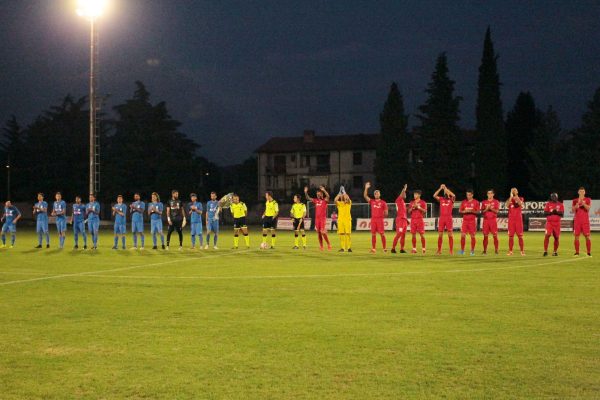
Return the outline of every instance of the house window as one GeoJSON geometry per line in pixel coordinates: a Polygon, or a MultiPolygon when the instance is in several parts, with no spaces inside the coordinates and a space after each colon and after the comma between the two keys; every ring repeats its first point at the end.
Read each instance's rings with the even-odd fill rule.
{"type": "Polygon", "coordinates": [[[353,179],[353,187],[356,188],[362,188],[363,184],[363,177],[361,176],[354,176],[353,179]]]}
{"type": "Polygon", "coordinates": [[[278,174],[285,174],[286,172],[286,157],[283,155],[278,155],[274,157],[274,172],[278,174]]]}
{"type": "Polygon", "coordinates": [[[363,156],[362,152],[354,152],[353,155],[353,165],[357,166],[358,165],[362,165],[363,160],[363,156]]]}
{"type": "Polygon", "coordinates": [[[310,167],[311,163],[310,160],[310,156],[307,155],[303,157],[304,161],[304,166],[309,167],[310,167]]]}
{"type": "Polygon", "coordinates": [[[326,154],[322,155],[317,155],[317,172],[323,172],[327,173],[330,172],[330,158],[329,154],[326,154]]]}
{"type": "Polygon", "coordinates": [[[291,155],[290,159],[291,163],[295,163],[296,161],[296,155],[291,155]]]}

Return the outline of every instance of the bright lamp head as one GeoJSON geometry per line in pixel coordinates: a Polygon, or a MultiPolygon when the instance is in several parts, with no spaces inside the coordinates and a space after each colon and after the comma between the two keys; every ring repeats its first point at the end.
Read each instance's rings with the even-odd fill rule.
{"type": "Polygon", "coordinates": [[[106,7],[108,0],[77,0],[77,14],[80,16],[92,19],[99,17],[102,15],[106,7]]]}

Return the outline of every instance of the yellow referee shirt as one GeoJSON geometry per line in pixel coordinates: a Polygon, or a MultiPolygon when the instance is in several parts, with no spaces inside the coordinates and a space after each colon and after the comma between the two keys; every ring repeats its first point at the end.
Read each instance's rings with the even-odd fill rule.
{"type": "Polygon", "coordinates": [[[267,217],[273,217],[277,215],[279,211],[278,204],[275,200],[271,200],[273,201],[267,201],[265,204],[265,211],[264,215],[267,217]]]}
{"type": "Polygon", "coordinates": [[[247,214],[247,206],[242,202],[238,202],[240,203],[235,203],[231,204],[230,209],[231,212],[234,218],[241,218],[246,216],[247,214]]]}
{"type": "Polygon", "coordinates": [[[298,219],[303,218],[306,213],[306,205],[303,203],[294,203],[291,209],[291,213],[292,217],[298,219]]]}
{"type": "Polygon", "coordinates": [[[351,214],[351,208],[352,202],[347,203],[342,201],[337,201],[336,203],[338,211],[338,219],[342,221],[347,221],[352,219],[351,214]]]}

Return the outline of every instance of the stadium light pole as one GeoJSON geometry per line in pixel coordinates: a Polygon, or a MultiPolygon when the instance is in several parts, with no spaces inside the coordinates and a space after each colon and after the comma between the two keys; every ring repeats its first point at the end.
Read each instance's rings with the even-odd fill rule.
{"type": "Polygon", "coordinates": [[[88,19],[90,23],[90,63],[89,86],[89,103],[90,107],[89,116],[89,193],[95,193],[97,176],[96,165],[97,122],[96,76],[97,68],[96,46],[97,34],[96,21],[103,13],[107,4],[107,0],[77,0],[77,15],[88,19]]]}

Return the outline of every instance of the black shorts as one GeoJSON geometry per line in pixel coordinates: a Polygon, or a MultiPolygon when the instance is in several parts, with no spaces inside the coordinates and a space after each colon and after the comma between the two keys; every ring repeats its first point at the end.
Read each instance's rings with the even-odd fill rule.
{"type": "Polygon", "coordinates": [[[303,218],[294,218],[293,221],[293,229],[296,231],[305,229],[304,226],[304,222],[303,218]]]}
{"type": "Polygon", "coordinates": [[[247,227],[246,222],[246,218],[244,217],[240,217],[242,218],[234,218],[234,228],[238,229],[247,227]]]}
{"type": "Polygon", "coordinates": [[[263,220],[263,229],[275,229],[277,224],[277,219],[273,217],[271,217],[265,216],[263,220]]]}

